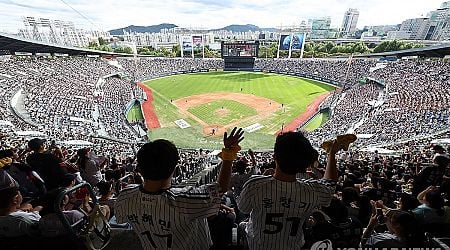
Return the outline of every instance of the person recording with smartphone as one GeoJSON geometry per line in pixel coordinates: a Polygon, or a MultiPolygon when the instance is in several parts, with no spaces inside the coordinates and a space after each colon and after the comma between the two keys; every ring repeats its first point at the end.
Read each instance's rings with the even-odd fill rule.
{"type": "Polygon", "coordinates": [[[396,209],[389,209],[385,211],[381,208],[375,208],[375,201],[373,204],[372,216],[362,236],[360,247],[381,248],[421,247],[424,243],[424,233],[421,229],[418,222],[411,213],[396,209]],[[388,231],[387,232],[379,233],[375,232],[375,227],[385,224],[388,231]]]}

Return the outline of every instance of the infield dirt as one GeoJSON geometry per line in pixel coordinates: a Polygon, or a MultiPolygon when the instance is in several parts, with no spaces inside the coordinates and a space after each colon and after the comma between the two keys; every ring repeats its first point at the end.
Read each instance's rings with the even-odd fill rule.
{"type": "Polygon", "coordinates": [[[240,123],[250,120],[258,120],[268,116],[280,109],[282,105],[270,99],[249,94],[235,93],[210,93],[206,94],[194,95],[178,99],[173,102],[180,110],[180,112],[189,116],[201,124],[203,128],[203,133],[206,135],[217,136],[221,136],[226,130],[235,126],[240,123]],[[248,117],[226,125],[208,124],[202,120],[187,111],[189,108],[194,107],[217,100],[230,100],[238,102],[253,108],[259,113],[255,116],[248,117]],[[214,135],[212,132],[214,128],[214,135]]]}

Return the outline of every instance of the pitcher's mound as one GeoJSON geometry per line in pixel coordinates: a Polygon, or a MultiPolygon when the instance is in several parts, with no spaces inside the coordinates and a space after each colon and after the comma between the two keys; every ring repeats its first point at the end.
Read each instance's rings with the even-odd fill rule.
{"type": "Polygon", "coordinates": [[[217,116],[222,117],[226,115],[230,112],[227,108],[220,108],[222,109],[218,109],[213,112],[217,115],[217,116]]]}

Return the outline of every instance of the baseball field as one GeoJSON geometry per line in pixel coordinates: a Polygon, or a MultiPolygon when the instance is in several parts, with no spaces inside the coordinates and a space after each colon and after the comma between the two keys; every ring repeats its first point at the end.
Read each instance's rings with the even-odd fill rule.
{"type": "Polygon", "coordinates": [[[146,81],[143,85],[152,108],[143,110],[147,124],[156,124],[149,133],[150,139],[165,138],[174,142],[178,147],[189,148],[221,148],[221,141],[223,132],[235,126],[244,127],[247,132],[241,147],[257,149],[272,149],[276,134],[282,130],[290,130],[301,124],[309,114],[314,113],[320,103],[335,87],[317,81],[290,76],[276,74],[245,72],[210,72],[208,73],[183,74],[146,81]],[[158,121],[147,121],[157,119],[158,121]]]}

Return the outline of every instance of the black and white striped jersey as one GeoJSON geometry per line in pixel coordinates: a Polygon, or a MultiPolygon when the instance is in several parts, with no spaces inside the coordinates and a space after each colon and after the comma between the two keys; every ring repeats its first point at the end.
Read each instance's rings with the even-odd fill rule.
{"type": "Polygon", "coordinates": [[[238,204],[239,209],[244,213],[251,214],[246,227],[248,241],[250,249],[299,249],[303,246],[304,242],[302,227],[304,222],[315,208],[329,205],[335,190],[335,183],[331,181],[321,180],[298,180],[295,182],[286,182],[280,181],[270,176],[253,176],[244,186],[238,204]]]}
{"type": "Polygon", "coordinates": [[[122,190],[116,202],[115,210],[118,223],[129,222],[139,237],[142,245],[144,249],[208,249],[212,243],[206,218],[213,215],[217,214],[220,204],[219,185],[214,183],[195,188],[191,187],[181,188],[173,188],[162,190],[158,193],[148,193],[140,186],[133,188],[122,190]]]}

